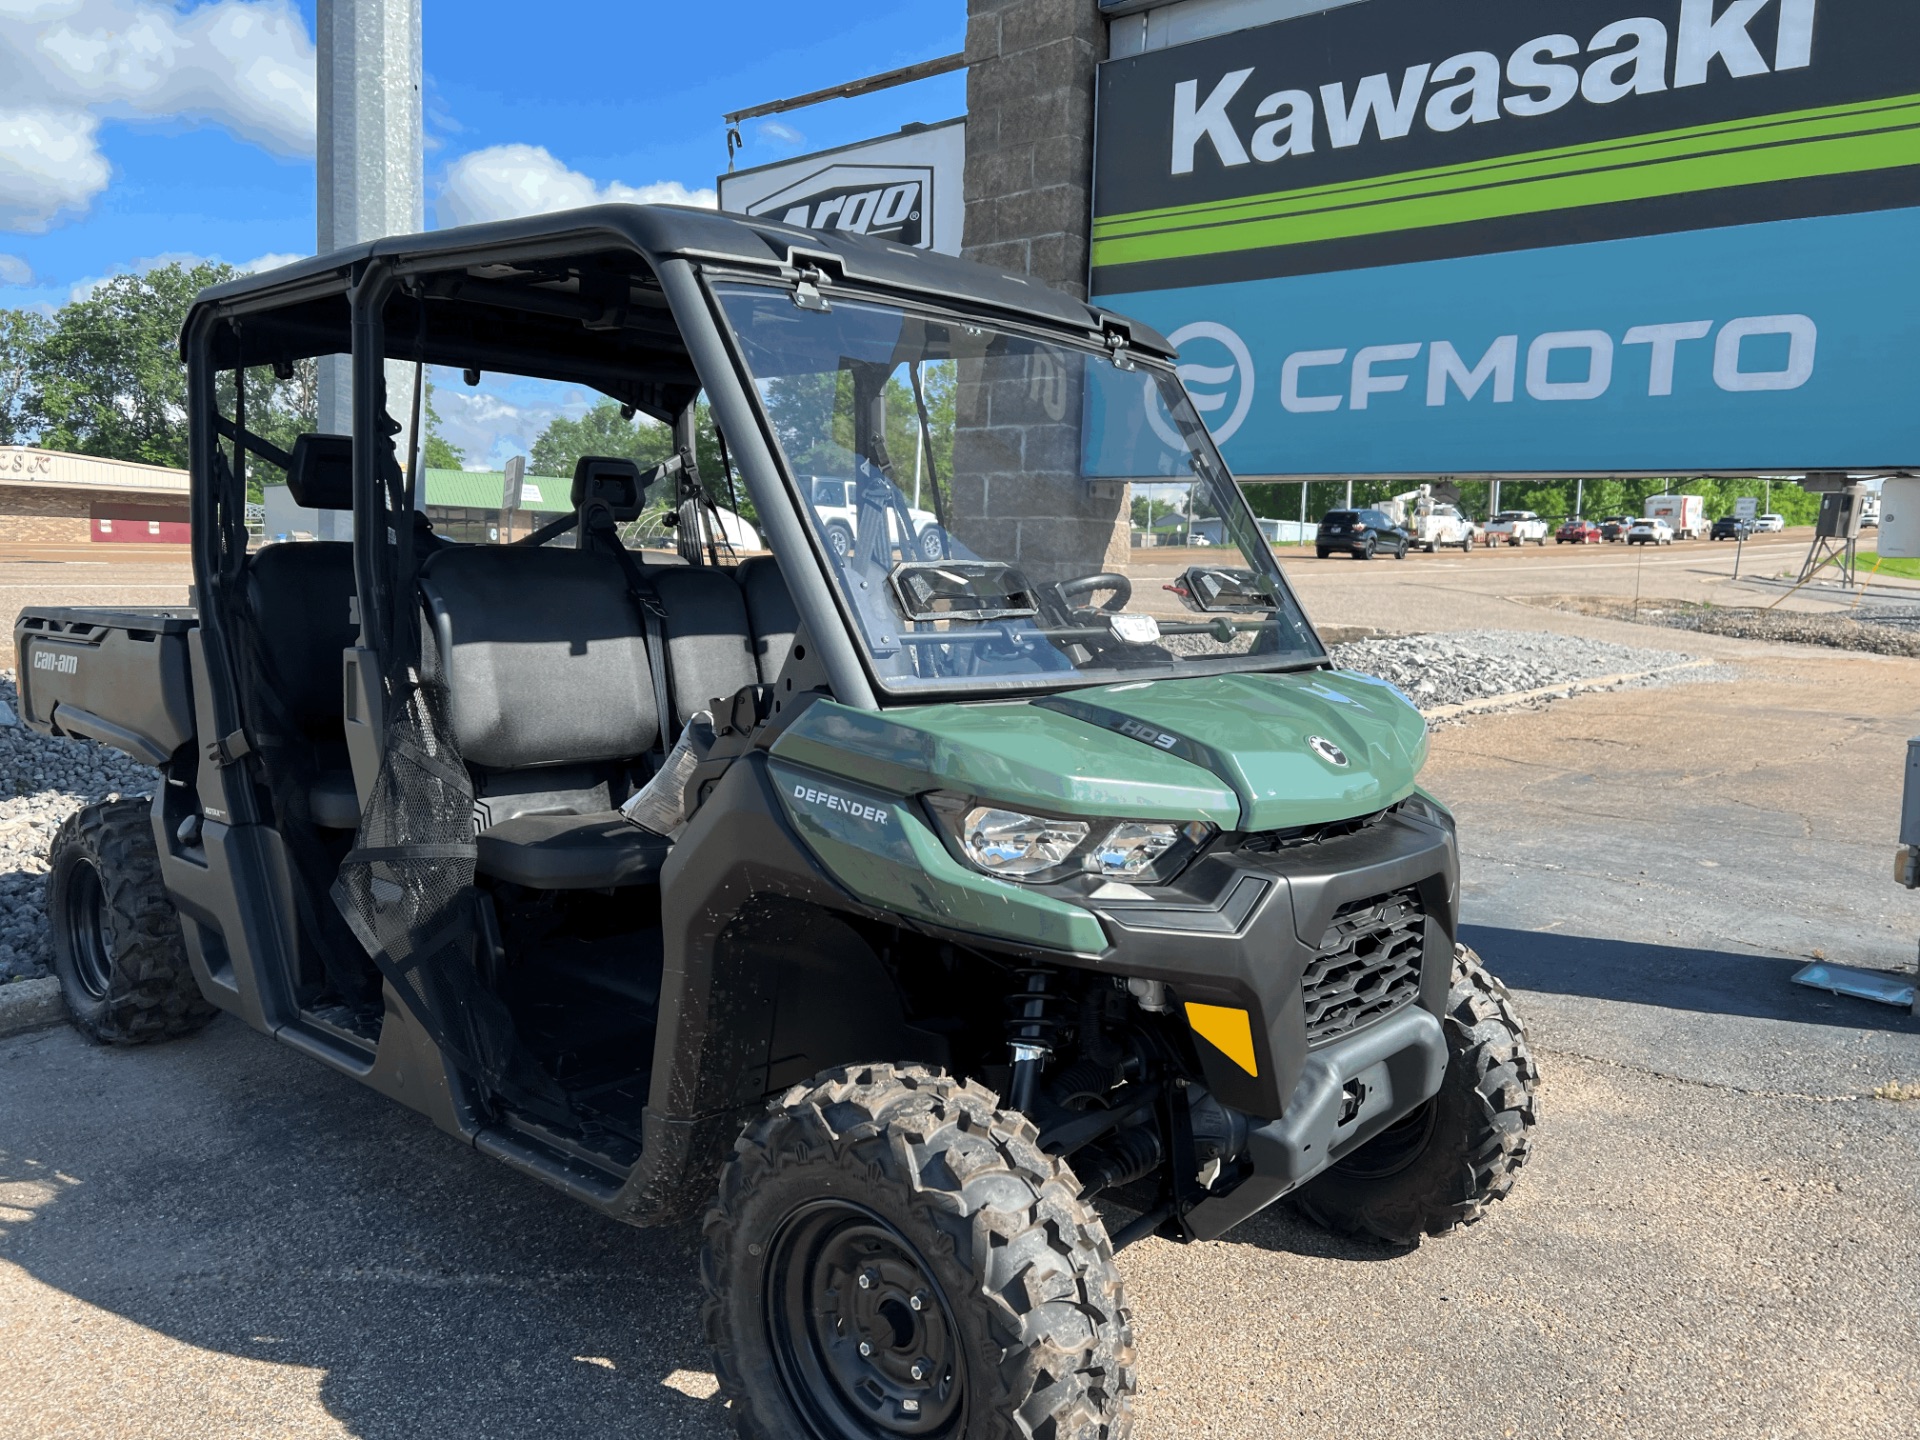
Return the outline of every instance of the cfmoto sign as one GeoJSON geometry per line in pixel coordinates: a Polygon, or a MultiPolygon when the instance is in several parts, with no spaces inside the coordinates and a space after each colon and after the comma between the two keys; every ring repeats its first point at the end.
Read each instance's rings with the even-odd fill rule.
{"type": "MultiPolygon", "coordinates": [[[[1181,358],[1176,371],[1190,399],[1217,444],[1224,446],[1245,422],[1254,402],[1257,380],[1253,359],[1248,346],[1234,330],[1219,322],[1201,320],[1182,325],[1168,337],[1181,358]]],[[[1147,416],[1154,431],[1171,449],[1186,450],[1160,398],[1156,384],[1151,379],[1146,382],[1147,416]]]]}

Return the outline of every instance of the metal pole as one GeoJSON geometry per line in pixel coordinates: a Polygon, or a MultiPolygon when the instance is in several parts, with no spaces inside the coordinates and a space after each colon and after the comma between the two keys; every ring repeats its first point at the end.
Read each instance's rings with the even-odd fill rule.
{"type": "Polygon", "coordinates": [[[1300,499],[1300,527],[1296,537],[1296,543],[1304,545],[1308,510],[1308,490],[1309,482],[1303,480],[1301,484],[1300,499]]]}
{"type": "MultiPolygon", "coordinates": [[[[424,150],[421,91],[421,0],[318,0],[316,23],[318,102],[318,252],[323,254],[387,236],[424,231],[424,150]]],[[[325,433],[352,434],[354,414],[351,361],[345,355],[320,358],[317,425],[325,433]]],[[[386,362],[388,394],[401,395],[409,378],[405,362],[386,362]]],[[[410,454],[413,440],[405,417],[398,417],[405,428],[394,438],[399,454],[410,454]]],[[[321,511],[322,539],[330,539],[335,512],[321,511]]]]}

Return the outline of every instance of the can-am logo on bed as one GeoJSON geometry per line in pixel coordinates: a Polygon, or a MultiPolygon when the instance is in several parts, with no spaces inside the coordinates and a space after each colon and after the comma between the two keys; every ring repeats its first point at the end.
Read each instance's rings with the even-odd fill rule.
{"type": "Polygon", "coordinates": [[[927,249],[932,243],[932,168],[921,166],[833,165],[749,206],[746,213],[812,229],[846,231],[893,240],[904,245],[927,249]]]}

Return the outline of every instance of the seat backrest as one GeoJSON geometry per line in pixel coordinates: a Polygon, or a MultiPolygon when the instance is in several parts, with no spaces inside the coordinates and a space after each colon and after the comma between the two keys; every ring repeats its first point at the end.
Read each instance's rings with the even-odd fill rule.
{"type": "Polygon", "coordinates": [[[792,649],[799,621],[790,591],[773,556],[757,556],[744,561],[737,567],[736,578],[745,599],[753,651],[760,684],[774,684],[784,667],[792,649]]]}
{"type": "Polygon", "coordinates": [[[445,549],[426,559],[419,580],[447,676],[454,732],[464,758],[471,764],[500,770],[631,759],[647,754],[660,735],[641,623],[617,561],[600,553],[503,546],[476,546],[445,549]]]}
{"type": "Polygon", "coordinates": [[[707,708],[714,699],[728,700],[742,688],[759,683],[745,598],[737,581],[725,571],[707,566],[649,566],[645,572],[657,591],[666,615],[663,625],[667,642],[668,672],[674,711],[668,734],[676,736],[690,714],[707,708]]]}
{"type": "Polygon", "coordinates": [[[273,693],[255,700],[283,712],[307,739],[324,742],[341,740],[343,703],[342,652],[357,643],[358,627],[351,616],[355,582],[351,544],[342,542],[300,542],[269,545],[248,557],[245,581],[246,602],[266,673],[261,680],[273,693]]]}

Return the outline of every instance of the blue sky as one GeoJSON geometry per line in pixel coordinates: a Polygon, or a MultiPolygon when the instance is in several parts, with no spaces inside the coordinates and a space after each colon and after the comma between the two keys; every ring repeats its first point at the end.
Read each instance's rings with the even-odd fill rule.
{"type": "MultiPolygon", "coordinates": [[[[0,306],[59,306],[90,281],[169,257],[215,257],[239,264],[312,252],[315,226],[311,91],[314,0],[0,0],[0,218],[0,306]]],[[[430,226],[485,214],[511,195],[562,202],[622,185],[649,195],[708,191],[727,160],[720,113],[958,50],[964,37],[965,0],[872,0],[864,5],[799,7],[767,0],[688,4],[641,0],[423,0],[428,127],[427,206],[430,226]]],[[[747,128],[746,166],[963,113],[963,78],[957,74],[878,95],[830,103],[747,128]]]]}

